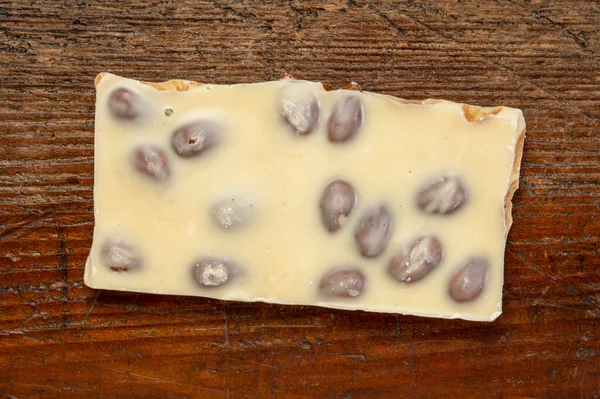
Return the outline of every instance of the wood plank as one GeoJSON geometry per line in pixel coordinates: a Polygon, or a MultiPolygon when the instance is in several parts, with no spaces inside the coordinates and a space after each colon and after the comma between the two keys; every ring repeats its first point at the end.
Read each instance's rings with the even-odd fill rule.
{"type": "Polygon", "coordinates": [[[517,0],[440,2],[432,0],[386,1],[231,1],[109,0],[95,1],[11,0],[0,3],[0,397],[209,398],[548,398],[600,398],[600,20],[600,7],[595,0],[517,0]],[[509,236],[506,254],[504,314],[494,323],[486,324],[322,309],[94,291],[82,285],[82,275],[93,232],[93,160],[94,76],[102,70],[149,81],[180,78],[217,83],[253,82],[273,79],[283,71],[338,86],[354,79],[365,89],[412,99],[431,97],[484,105],[504,104],[524,109],[528,127],[520,190],[515,198],[514,226],[509,236]]]}

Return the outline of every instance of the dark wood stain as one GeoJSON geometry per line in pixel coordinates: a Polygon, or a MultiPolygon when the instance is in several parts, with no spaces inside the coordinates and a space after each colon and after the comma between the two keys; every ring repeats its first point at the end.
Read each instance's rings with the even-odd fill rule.
{"type": "Polygon", "coordinates": [[[600,7],[596,1],[463,0],[444,2],[432,0],[384,1],[249,1],[11,0],[0,2],[0,397],[5,398],[484,398],[600,398],[600,7]],[[355,80],[363,89],[414,99],[430,97],[491,106],[500,104],[523,108],[528,126],[520,189],[515,197],[514,226],[507,241],[503,315],[491,324],[289,306],[221,302],[212,300],[93,291],[82,284],[82,275],[93,232],[93,163],[94,77],[101,70],[150,81],[180,78],[217,83],[255,82],[274,79],[283,71],[338,87],[355,80]]]}

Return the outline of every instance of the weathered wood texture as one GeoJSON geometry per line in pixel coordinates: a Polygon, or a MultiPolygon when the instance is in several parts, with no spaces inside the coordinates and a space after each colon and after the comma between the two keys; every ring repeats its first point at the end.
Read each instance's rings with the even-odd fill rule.
{"type": "Polygon", "coordinates": [[[402,398],[600,398],[600,5],[594,1],[385,1],[277,2],[168,0],[143,2],[128,0],[86,1],[21,0],[0,2],[0,397],[13,398],[402,398]],[[504,104],[524,109],[528,127],[520,190],[515,199],[515,223],[507,245],[504,314],[492,324],[260,304],[227,303],[211,300],[92,291],[82,284],[82,273],[92,236],[94,77],[100,70],[147,80],[182,78],[218,83],[251,82],[274,79],[282,70],[337,86],[354,79],[366,89],[409,98],[437,97],[483,105],[504,104]]]}

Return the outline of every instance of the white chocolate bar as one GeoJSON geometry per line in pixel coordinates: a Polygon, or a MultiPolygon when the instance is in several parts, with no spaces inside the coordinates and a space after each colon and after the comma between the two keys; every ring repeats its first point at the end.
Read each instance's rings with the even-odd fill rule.
{"type": "Polygon", "coordinates": [[[511,198],[517,187],[525,127],[522,111],[506,107],[482,108],[438,100],[412,102],[358,90],[328,90],[320,83],[284,78],[278,81],[257,84],[215,85],[178,81],[150,84],[103,73],[96,78],[95,165],[95,224],[93,244],[85,269],[85,283],[92,288],[208,297],[226,300],[255,301],[489,321],[501,315],[504,247],[511,220],[511,198]]]}

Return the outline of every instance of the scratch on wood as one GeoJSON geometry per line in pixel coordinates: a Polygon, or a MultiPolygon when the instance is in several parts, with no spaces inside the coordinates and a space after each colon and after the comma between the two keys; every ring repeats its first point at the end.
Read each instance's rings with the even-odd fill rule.
{"type": "Polygon", "coordinates": [[[276,370],[280,370],[280,368],[266,363],[253,362],[252,360],[251,364],[254,364],[262,367],[269,368],[276,370]]]}
{"type": "Polygon", "coordinates": [[[229,324],[228,307],[228,303],[224,301],[223,305],[223,309],[224,329],[223,328],[226,350],[227,350],[226,365],[226,389],[227,399],[231,398],[230,397],[230,372],[231,352],[231,348],[229,334],[229,324]]]}
{"type": "Polygon", "coordinates": [[[517,72],[513,69],[503,64],[496,60],[493,64],[508,72],[522,81],[530,85],[549,97],[559,102],[559,103],[581,115],[588,120],[594,123],[598,123],[598,120],[590,116],[584,112],[579,108],[549,92],[545,87],[532,81],[532,80],[523,76],[517,72]]]}
{"type": "Polygon", "coordinates": [[[539,265],[534,262],[526,257],[521,253],[517,251],[507,248],[507,251],[511,253],[522,261],[523,261],[526,266],[535,271],[539,273],[545,277],[550,281],[561,288],[566,292],[574,296],[587,305],[591,305],[598,309],[599,305],[597,301],[586,295],[582,294],[578,291],[572,286],[565,284],[561,283],[556,277],[542,270],[539,265]]]}
{"type": "Polygon", "coordinates": [[[387,15],[387,14],[380,10],[376,10],[376,14],[382,19],[390,26],[394,29],[399,36],[405,36],[405,31],[387,15]]]}
{"type": "Polygon", "coordinates": [[[363,361],[367,361],[367,356],[364,354],[341,354],[337,356],[339,356],[346,357],[344,358],[357,359],[363,361]]]}
{"type": "Polygon", "coordinates": [[[157,382],[170,384],[175,385],[187,386],[206,391],[221,393],[222,390],[215,389],[196,385],[194,384],[182,383],[170,380],[153,377],[137,373],[110,368],[100,367],[100,369],[106,370],[122,374],[128,376],[132,376],[148,380],[157,382]]]}
{"type": "Polygon", "coordinates": [[[249,325],[244,327],[244,328],[255,329],[285,329],[306,328],[325,328],[328,326],[321,325],[305,324],[299,325],[295,325],[269,324],[267,325],[249,325]]]}
{"type": "Polygon", "coordinates": [[[398,314],[395,315],[396,321],[396,338],[395,347],[397,350],[399,346],[399,342],[401,338],[401,330],[399,316],[398,314]]]}
{"type": "Polygon", "coordinates": [[[533,302],[534,307],[535,306],[543,306],[556,308],[562,310],[581,312],[585,314],[587,314],[588,310],[582,309],[575,307],[565,305],[558,303],[554,303],[537,299],[536,298],[533,302]]]}
{"type": "Polygon", "coordinates": [[[101,293],[101,290],[97,290],[97,292],[93,301],[90,307],[84,316],[82,320],[81,324],[78,328],[78,330],[82,329],[85,325],[89,316],[92,312],[96,306],[101,293]]]}
{"type": "Polygon", "coordinates": [[[136,301],[137,301],[140,295],[140,293],[136,293],[136,294],[131,302],[128,307],[128,310],[131,311],[134,309],[136,301]]]}
{"type": "Polygon", "coordinates": [[[35,224],[42,222],[53,217],[55,213],[54,211],[47,211],[43,210],[42,213],[33,218],[15,226],[3,226],[4,228],[0,233],[0,242],[7,237],[35,224]]]}

